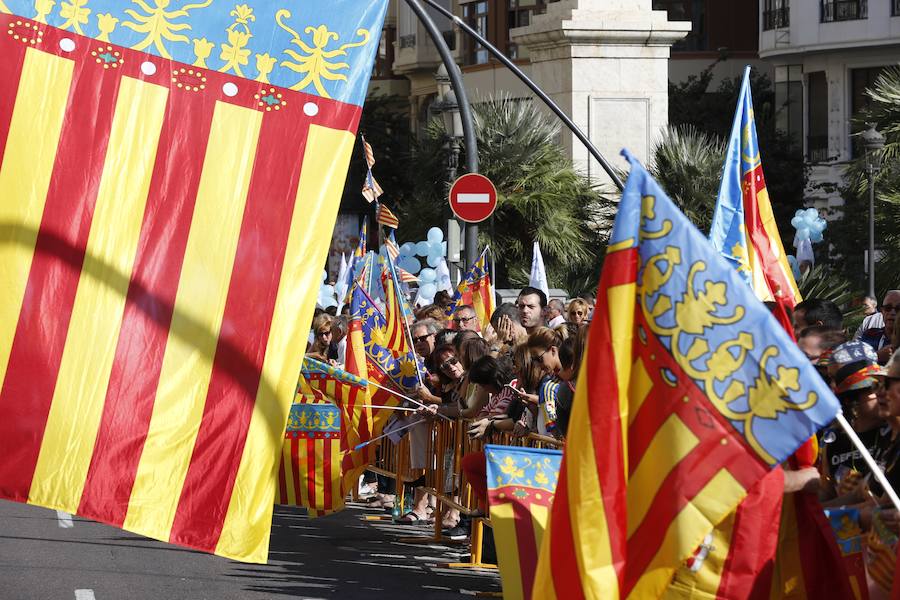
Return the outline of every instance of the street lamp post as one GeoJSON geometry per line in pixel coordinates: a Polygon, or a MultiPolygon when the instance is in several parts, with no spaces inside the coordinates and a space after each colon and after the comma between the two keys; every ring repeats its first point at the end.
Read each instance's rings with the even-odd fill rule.
{"type": "Polygon", "coordinates": [[[875,298],[875,178],[881,167],[882,159],[882,151],[885,141],[884,136],[876,130],[874,123],[870,123],[868,128],[861,136],[865,151],[865,162],[868,181],[869,201],[869,243],[867,264],[868,268],[868,292],[871,297],[875,298]]]}
{"type": "MultiPolygon", "coordinates": [[[[448,141],[447,190],[457,178],[460,152],[461,152],[461,141],[464,136],[464,131],[459,103],[445,65],[441,64],[435,75],[437,87],[437,99],[432,109],[441,116],[448,141]]],[[[464,224],[457,219],[461,231],[465,230],[465,256],[467,262],[477,243],[477,230],[474,225],[464,224]],[[470,238],[474,232],[475,239],[470,246],[470,238]]],[[[468,267],[464,264],[459,266],[463,272],[468,267]]]]}

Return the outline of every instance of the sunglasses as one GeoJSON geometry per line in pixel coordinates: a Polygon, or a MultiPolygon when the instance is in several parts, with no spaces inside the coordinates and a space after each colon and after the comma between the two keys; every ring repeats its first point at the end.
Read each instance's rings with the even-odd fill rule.
{"type": "Polygon", "coordinates": [[[439,368],[443,370],[458,364],[459,360],[455,357],[451,357],[446,360],[440,364],[439,368]]]}
{"type": "Polygon", "coordinates": [[[535,359],[536,362],[542,362],[542,360],[544,356],[548,351],[549,353],[549,348],[548,348],[536,356],[535,359]]]}
{"type": "Polygon", "coordinates": [[[316,332],[316,336],[321,337],[331,335],[334,333],[330,330],[326,330],[328,331],[322,331],[316,332]]]}
{"type": "Polygon", "coordinates": [[[461,317],[453,318],[453,322],[457,324],[458,325],[464,323],[465,323],[476,318],[475,316],[471,316],[467,317],[461,317]]]}
{"type": "Polygon", "coordinates": [[[431,333],[420,336],[414,337],[413,338],[414,343],[418,343],[422,342],[435,335],[434,333],[431,333]]]}

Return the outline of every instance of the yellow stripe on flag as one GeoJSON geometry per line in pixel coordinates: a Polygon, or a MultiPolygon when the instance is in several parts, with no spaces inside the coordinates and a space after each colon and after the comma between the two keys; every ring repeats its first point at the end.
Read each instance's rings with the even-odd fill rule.
{"type": "Polygon", "coordinates": [[[294,485],[294,474],[293,465],[291,457],[291,440],[285,440],[282,449],[282,462],[284,466],[285,474],[285,482],[287,505],[297,505],[298,499],[296,496],[294,485]]]}
{"type": "Polygon", "coordinates": [[[536,547],[539,550],[541,546],[546,527],[549,519],[549,515],[550,507],[536,504],[531,504],[530,509],[531,515],[536,547]]]}
{"type": "Polygon", "coordinates": [[[660,486],[664,481],[669,472],[675,468],[681,460],[697,446],[699,440],[677,415],[671,414],[656,432],[628,482],[627,490],[628,512],[627,535],[629,539],[647,515],[660,486]]]}
{"type": "Polygon", "coordinates": [[[623,464],[624,473],[629,473],[627,436],[629,408],[629,396],[628,392],[632,375],[631,370],[633,357],[634,315],[636,284],[632,283],[623,285],[612,286],[607,290],[608,306],[620,308],[615,317],[609,319],[610,333],[616,366],[617,389],[619,390],[619,410],[621,417],[621,432],[623,464]]]}
{"type": "Polygon", "coordinates": [[[277,450],[271,447],[273,432],[284,431],[296,381],[297,369],[303,358],[304,346],[291,337],[295,322],[309,323],[312,319],[321,270],[330,244],[331,228],[322,227],[320,223],[333,223],[336,218],[344,181],[355,139],[350,132],[311,125],[304,156],[294,212],[263,367],[261,381],[243,452],[241,463],[216,553],[225,556],[243,556],[242,560],[265,562],[273,508],[271,500],[277,480],[276,463],[277,450]],[[243,508],[240,515],[233,509],[238,502],[243,508]],[[246,506],[259,507],[254,511],[247,511],[246,506]],[[260,477],[259,473],[271,473],[270,477],[260,477]],[[316,214],[318,219],[309,219],[310,214],[316,214]]]}
{"type": "Polygon", "coordinates": [[[642,359],[639,357],[632,366],[632,376],[629,387],[628,392],[630,400],[628,415],[628,427],[632,424],[634,419],[648,396],[653,386],[653,382],[650,378],[642,359]]]}
{"type": "Polygon", "coordinates": [[[679,513],[671,522],[656,554],[631,592],[629,598],[656,598],[660,596],[669,582],[674,571],[673,565],[678,565],[696,550],[707,533],[711,531],[713,526],[721,521],[731,513],[742,498],[746,495],[746,491],[734,477],[725,469],[721,469],[679,513]]]}
{"type": "Polygon", "coordinates": [[[499,564],[498,567],[502,581],[503,595],[504,600],[517,600],[524,597],[521,568],[518,550],[518,543],[515,522],[514,508],[511,502],[491,505],[490,513],[499,564]]]}
{"type": "MultiPolygon", "coordinates": [[[[153,537],[166,539],[172,525],[202,416],[216,348],[256,150],[262,116],[258,111],[217,102],[214,113],[168,339],[148,434],[134,484],[124,528],[153,537]]],[[[272,447],[269,460],[274,463],[278,448],[272,447]]],[[[274,492],[271,488],[269,497],[270,513],[274,492]]]]}
{"type": "Polygon", "coordinates": [[[300,506],[310,507],[310,503],[308,491],[308,448],[309,446],[307,438],[302,438],[298,446],[298,464],[300,496],[298,499],[300,506]]]}
{"type": "Polygon", "coordinates": [[[662,595],[661,600],[689,600],[700,597],[715,597],[719,589],[726,560],[729,552],[736,515],[736,511],[732,511],[711,533],[711,541],[708,545],[708,554],[702,562],[698,571],[694,572],[683,562],[678,568],[671,582],[662,595]]]}
{"type": "Polygon", "coordinates": [[[24,294],[31,267],[37,234],[41,221],[66,107],[74,62],[30,48],[26,51],[0,172],[0,225],[0,300],[0,381],[4,380],[24,294]]]}
{"type": "Polygon", "coordinates": [[[86,249],[86,263],[95,262],[105,267],[100,273],[81,271],[53,399],[29,496],[29,502],[75,512],[79,504],[102,414],[138,242],[168,96],[167,88],[126,77],[121,82],[110,133],[108,147],[86,249]]]}
{"type": "Polygon", "coordinates": [[[336,438],[329,441],[330,447],[328,451],[331,453],[331,471],[330,475],[332,484],[332,506],[340,508],[344,507],[344,489],[341,482],[342,476],[340,446],[340,439],[336,438]]]}
{"type": "Polygon", "coordinates": [[[315,500],[316,506],[320,509],[327,509],[324,500],[324,492],[325,478],[324,465],[325,439],[317,439],[314,441],[315,453],[315,500]]]}

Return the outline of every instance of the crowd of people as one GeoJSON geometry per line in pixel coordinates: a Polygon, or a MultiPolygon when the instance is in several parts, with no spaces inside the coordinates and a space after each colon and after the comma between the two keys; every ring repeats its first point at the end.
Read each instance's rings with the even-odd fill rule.
{"type": "MultiPolygon", "coordinates": [[[[525,287],[514,303],[499,304],[483,331],[473,306],[459,305],[448,318],[449,297],[438,297],[435,304],[419,309],[410,327],[413,345],[429,374],[413,395],[424,408],[398,422],[442,416],[466,419],[471,438],[489,438],[494,431],[521,437],[533,433],[564,440],[594,301],[590,295],[565,302],[548,299],[540,289],[525,287]]],[[[792,316],[798,345],[836,393],[846,415],[894,489],[900,489],[900,355],[894,351],[900,344],[900,290],[891,290],[880,303],[867,299],[867,316],[860,327],[849,334],[841,311],[833,302],[812,298],[797,304],[792,316]]],[[[786,491],[817,491],[824,507],[857,507],[864,531],[880,527],[898,534],[898,517],[883,488],[871,475],[870,467],[842,429],[835,424],[820,433],[819,467],[786,474],[786,491]]],[[[338,363],[344,359],[341,339],[346,333],[346,320],[323,313],[315,317],[308,354],[338,363]]],[[[460,464],[478,502],[478,512],[488,510],[484,453],[473,452],[464,456],[460,464]]],[[[413,480],[414,501],[399,514],[398,523],[432,523],[429,510],[434,501],[413,480]]],[[[410,427],[410,469],[422,471],[430,457],[425,456],[430,428],[410,427]]],[[[370,506],[393,509],[393,480],[367,478],[370,506]]],[[[446,536],[457,539],[467,536],[466,517],[449,510],[442,518],[446,536]]]]}
{"type": "MultiPolygon", "coordinates": [[[[900,290],[890,290],[879,304],[869,297],[864,304],[867,314],[862,324],[852,335],[848,335],[841,310],[831,301],[810,298],[797,305],[793,317],[798,344],[820,374],[831,386],[841,403],[843,412],[893,489],[900,490],[900,353],[895,351],[900,343],[900,290]]],[[[874,477],[870,466],[842,428],[833,424],[820,434],[819,474],[813,481],[824,507],[851,507],[859,509],[860,525],[864,531],[885,530],[900,533],[898,515],[881,483],[874,477]]]]}
{"type": "MultiPolygon", "coordinates": [[[[535,433],[560,440],[564,439],[588,326],[593,309],[593,298],[589,295],[564,302],[558,299],[549,300],[542,290],[525,286],[514,303],[503,303],[496,307],[487,326],[482,327],[474,307],[460,304],[450,314],[451,298],[443,293],[436,296],[435,303],[418,309],[410,326],[411,341],[428,374],[413,395],[421,406],[417,414],[393,417],[386,430],[418,420],[427,421],[441,416],[465,419],[472,439],[491,439],[495,432],[507,432],[516,438],[535,433]]],[[[307,355],[341,365],[346,351],[346,316],[320,312],[314,318],[307,355]]],[[[488,509],[484,453],[471,453],[460,462],[479,505],[476,514],[488,509]]],[[[398,523],[431,523],[431,509],[435,502],[413,482],[413,501],[399,517],[398,523]]],[[[429,458],[426,454],[430,427],[411,427],[408,431],[410,445],[409,466],[411,472],[422,472],[429,458]]],[[[392,480],[370,476],[371,482],[361,491],[371,493],[370,506],[392,509],[395,495],[392,480]]],[[[468,535],[468,518],[452,510],[444,514],[443,523],[448,537],[458,539],[468,535]]]]}

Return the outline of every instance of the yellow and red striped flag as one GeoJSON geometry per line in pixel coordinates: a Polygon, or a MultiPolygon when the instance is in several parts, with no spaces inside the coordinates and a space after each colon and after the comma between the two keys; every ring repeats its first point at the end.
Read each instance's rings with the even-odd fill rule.
{"type": "Polygon", "coordinates": [[[375,160],[373,151],[371,145],[366,141],[363,135],[362,140],[365,160],[367,165],[367,172],[363,187],[361,191],[364,198],[370,203],[377,200],[384,193],[382,188],[375,179],[372,170],[375,164],[375,160]]]}
{"type": "MultiPolygon", "coordinates": [[[[772,488],[767,491],[768,498],[752,502],[752,507],[741,505],[724,540],[733,536],[744,543],[732,543],[719,577],[706,578],[712,582],[719,581],[718,593],[724,597],[737,597],[737,590],[762,589],[764,597],[816,597],[833,594],[852,596],[848,573],[821,507],[815,494],[800,492],[787,496],[782,504],[782,491],[772,488]],[[759,522],[780,523],[782,532],[773,526],[761,530],[755,525],[759,522]],[[781,504],[780,514],[772,512],[781,504]]],[[[737,103],[710,239],[721,255],[741,274],[759,300],[774,302],[774,314],[792,340],[793,326],[788,315],[802,299],[785,254],[766,186],[755,123],[750,82],[750,68],[746,67],[737,103]]],[[[817,438],[811,437],[788,462],[788,467],[795,470],[815,465],[818,454],[817,438]]],[[[728,541],[718,541],[719,551],[729,546],[728,541]]],[[[765,491],[761,488],[750,492],[752,496],[765,491]]]]}
{"type": "Polygon", "coordinates": [[[532,596],[540,598],[659,598],[665,593],[675,572],[702,545],[715,526],[729,516],[751,488],[839,412],[837,399],[742,279],[688,221],[635,159],[626,152],[631,168],[604,263],[593,320],[573,404],[563,461],[547,531],[544,538],[532,596]]]}
{"type": "MultiPolygon", "coordinates": [[[[306,392],[298,391],[298,402],[292,405],[284,438],[278,476],[279,504],[306,507],[310,516],[324,516],[344,509],[341,462],[342,442],[342,418],[340,408],[328,402],[323,393],[306,392]]],[[[309,386],[304,381],[300,387],[309,386]]]]}
{"type": "Polygon", "coordinates": [[[376,210],[376,221],[383,226],[393,229],[397,229],[399,225],[399,220],[389,208],[383,203],[378,203],[376,210]]]}
{"type": "Polygon", "coordinates": [[[447,316],[451,317],[459,306],[469,305],[474,308],[481,331],[486,331],[495,308],[494,288],[492,284],[486,259],[487,247],[467,272],[458,286],[450,305],[446,311],[447,316]]]}
{"type": "Polygon", "coordinates": [[[490,514],[503,590],[503,598],[507,600],[530,600],[541,542],[556,488],[562,453],[556,450],[490,445],[486,445],[485,453],[490,514]]]}
{"type": "MultiPolygon", "coordinates": [[[[0,337],[0,497],[63,510],[151,537],[248,562],[267,561],[277,464],[303,346],[314,303],[387,4],[386,0],[337,0],[325,6],[309,5],[296,17],[277,2],[247,1],[239,27],[253,28],[252,51],[283,59],[252,80],[243,76],[240,63],[212,57],[198,59],[191,44],[136,27],[131,18],[150,17],[118,0],[90,0],[94,14],[109,13],[122,24],[99,40],[82,35],[64,7],[38,22],[20,15],[34,15],[33,2],[9,0],[14,15],[1,14],[0,65],[0,337]],[[309,24],[325,28],[345,45],[339,82],[315,73],[300,76],[285,51],[309,24]]],[[[198,38],[226,41],[235,25],[233,6],[207,3],[182,6],[177,23],[198,38]]]]}

